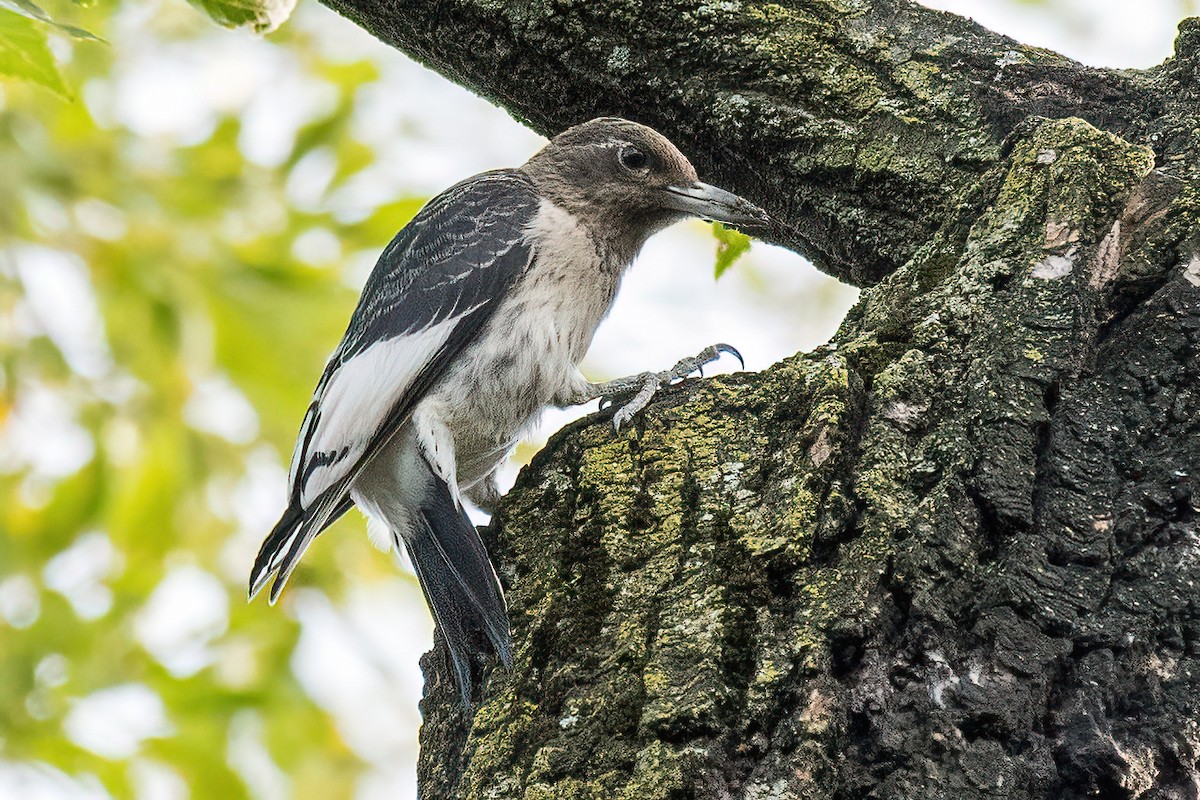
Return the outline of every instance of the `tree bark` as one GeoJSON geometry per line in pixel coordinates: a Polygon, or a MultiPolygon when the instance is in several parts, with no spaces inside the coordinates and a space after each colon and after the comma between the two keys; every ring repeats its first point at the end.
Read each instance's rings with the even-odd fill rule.
{"type": "Polygon", "coordinates": [[[507,590],[517,653],[513,670],[492,672],[474,717],[464,714],[437,658],[429,658],[420,772],[424,798],[1083,798],[1196,798],[1200,793],[1200,98],[1200,20],[1183,23],[1174,60],[1148,71],[1097,71],[900,0],[810,0],[783,5],[724,2],[630,3],[326,0],[364,27],[549,132],[605,112],[652,123],[692,155],[700,173],[757,201],[780,219],[770,237],[803,252],[830,273],[868,287],[831,344],[761,372],[685,384],[658,400],[632,430],[617,435],[597,416],[568,427],[526,469],[487,532],[507,590]]]}

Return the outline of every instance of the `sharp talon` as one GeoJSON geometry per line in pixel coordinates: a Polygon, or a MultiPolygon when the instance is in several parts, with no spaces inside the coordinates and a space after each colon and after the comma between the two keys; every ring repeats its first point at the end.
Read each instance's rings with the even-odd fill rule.
{"type": "Polygon", "coordinates": [[[714,349],[719,353],[725,353],[734,356],[739,362],[740,366],[744,369],[745,365],[744,359],[738,350],[730,345],[721,343],[714,346],[714,349]]]}
{"type": "Polygon", "coordinates": [[[700,378],[704,378],[703,363],[700,364],[698,364],[697,369],[700,378]]]}
{"type": "Polygon", "coordinates": [[[613,405],[613,401],[611,397],[601,397],[599,401],[598,407],[598,411],[603,411],[610,406],[613,405]]]}

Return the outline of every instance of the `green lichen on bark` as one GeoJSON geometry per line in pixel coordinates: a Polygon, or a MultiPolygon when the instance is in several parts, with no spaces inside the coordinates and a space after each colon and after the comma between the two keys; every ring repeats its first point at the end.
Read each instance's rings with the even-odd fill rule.
{"type": "Polygon", "coordinates": [[[383,39],[508,108],[545,134],[602,114],[626,115],[665,131],[695,161],[702,175],[763,205],[779,222],[764,237],[802,251],[824,270],[857,284],[872,284],[908,260],[936,232],[958,195],[1000,160],[1005,138],[1030,115],[1080,116],[1131,141],[1170,140],[1170,151],[1185,144],[1176,132],[1159,131],[1162,83],[1176,80],[1160,70],[1112,72],[1087,69],[1060,56],[990,33],[970,21],[905,2],[873,3],[860,0],[814,0],[780,3],[700,0],[666,3],[507,2],[459,0],[448,6],[439,0],[324,0],[383,39]]]}
{"type": "MultiPolygon", "coordinates": [[[[945,230],[862,300],[831,344],[762,372],[689,384],[655,404],[636,429],[616,437],[602,420],[589,419],[560,434],[525,472],[493,526],[516,632],[517,656],[513,672],[496,675],[468,733],[434,716],[422,736],[426,766],[457,752],[461,769],[425,772],[424,796],[466,798],[821,798],[873,792],[880,797],[1066,797],[1133,778],[1132,760],[1091,764],[1097,745],[1024,722],[1061,713],[1064,691],[1094,715],[1106,713],[1103,698],[1090,696],[1068,660],[1083,615],[1103,613],[1103,579],[1123,569],[1118,552],[1065,597],[1041,581],[1061,567],[1034,554],[1057,534],[1037,522],[1055,506],[1045,496],[1057,406],[1074,400],[1110,333],[1117,276],[1105,263],[1123,236],[1150,238],[1186,228],[1177,217],[1195,210],[1183,194],[1159,195],[1155,229],[1112,231],[1152,177],[1153,155],[1079,119],[1029,122],[974,195],[973,225],[945,230]]],[[[1194,771],[1200,746],[1142,730],[1114,740],[1110,750],[1173,758],[1194,771]]],[[[1200,691],[1191,650],[1172,650],[1173,698],[1200,691]]],[[[1200,578],[1200,563],[1182,558],[1171,568],[1156,561],[1156,577],[1174,586],[1200,578]]],[[[1158,296],[1190,289],[1173,258],[1158,264],[1158,296]]],[[[440,708],[453,689],[435,676],[429,702],[440,708]]],[[[1141,666],[1159,644],[1111,657],[1141,666]]],[[[1200,398],[1179,382],[1180,402],[1195,410],[1200,398]]],[[[1182,620],[1192,618],[1164,592],[1164,601],[1182,620]]],[[[1178,238],[1163,253],[1191,246],[1178,238]]]]}

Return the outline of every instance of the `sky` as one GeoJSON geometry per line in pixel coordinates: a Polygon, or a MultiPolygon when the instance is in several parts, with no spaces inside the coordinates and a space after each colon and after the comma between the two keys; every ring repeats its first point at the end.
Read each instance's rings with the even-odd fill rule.
{"type": "MultiPolygon", "coordinates": [[[[858,293],[822,275],[794,253],[756,242],[749,256],[718,281],[712,278],[713,243],[703,223],[683,223],[651,239],[630,273],[583,366],[593,380],[665,368],[715,342],[730,342],[745,355],[747,369],[757,370],[828,340],[858,293]]],[[[359,785],[358,800],[415,799],[415,760],[421,678],[416,655],[430,645],[432,627],[414,581],[362,586],[340,603],[297,585],[294,609],[304,628],[291,668],[310,695],[334,716],[347,745],[372,766],[359,785]]],[[[381,152],[377,164],[365,179],[332,200],[350,210],[383,194],[432,194],[474,172],[521,163],[544,142],[503,112],[405,58],[317,4],[306,1],[289,23],[322,31],[321,46],[350,58],[372,52],[385,76],[357,117],[358,135],[381,152]]],[[[245,109],[243,152],[252,162],[275,164],[287,154],[290,132],[330,98],[291,78],[287,61],[249,35],[215,32],[204,49],[162,46],[137,34],[156,4],[126,14],[113,46],[123,49],[121,71],[104,96],[83,95],[83,100],[144,134],[185,145],[209,135],[213,109],[245,109]]],[[[1004,0],[927,0],[928,6],[969,15],[994,30],[1097,66],[1147,67],[1170,55],[1175,26],[1187,7],[1176,0],[1055,0],[1042,4],[1004,0]]],[[[136,635],[173,672],[185,674],[210,662],[209,646],[226,618],[225,593],[210,572],[180,565],[154,592],[138,619],[136,635]]],[[[68,717],[66,735],[104,757],[136,752],[139,742],[170,729],[158,698],[132,685],[118,685],[84,698],[68,717]]],[[[283,499],[284,466],[266,453],[249,467],[237,508],[246,533],[232,544],[225,570],[243,570],[283,499]]],[[[91,369],[102,355],[86,350],[87,332],[99,324],[77,268],[32,251],[25,262],[32,283],[52,281],[44,293],[81,292],[75,314],[62,317],[63,336],[81,341],[79,370],[91,369]]],[[[88,567],[115,557],[100,538],[85,538],[47,567],[45,578],[75,592],[86,614],[102,609],[106,601],[88,567]]],[[[105,798],[102,788],[50,771],[0,763],[0,798],[105,798]]],[[[258,740],[252,716],[239,728],[238,767],[258,798],[286,798],[289,785],[258,740]]],[[[136,782],[141,800],[175,800],[189,795],[176,777],[146,765],[136,782]]],[[[252,431],[253,415],[233,387],[213,384],[206,405],[229,412],[213,416],[252,431]]],[[[314,160],[289,187],[289,203],[302,208],[323,180],[323,165],[314,160]]],[[[90,456],[67,436],[44,469],[62,471],[90,456]]],[[[581,410],[548,412],[530,439],[533,448],[581,410]]],[[[37,437],[38,430],[18,428],[0,443],[0,450],[25,447],[19,437],[37,437]]],[[[337,246],[335,231],[298,245],[315,250],[337,246]]],[[[19,601],[20,587],[0,588],[0,604],[19,601]]],[[[371,263],[348,270],[348,280],[362,284],[371,263]]],[[[47,396],[43,413],[53,417],[55,399],[47,396]]],[[[518,471],[515,461],[504,477],[510,484],[518,471]]],[[[716,371],[737,366],[726,358],[716,371]]]]}

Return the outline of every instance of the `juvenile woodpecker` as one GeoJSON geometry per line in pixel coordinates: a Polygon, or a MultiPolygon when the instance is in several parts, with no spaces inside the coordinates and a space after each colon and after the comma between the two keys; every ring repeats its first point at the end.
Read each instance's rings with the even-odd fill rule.
{"type": "Polygon", "coordinates": [[[766,223],[766,213],[738,196],[698,181],[694,168],[670,141],[649,127],[616,118],[599,118],[562,132],[520,168],[486,172],[462,181],[430,201],[386,247],[365,286],[344,337],[328,361],[303,420],[290,466],[288,507],[261,547],[249,579],[252,598],[273,575],[272,604],[313,538],[356,504],[395,547],[406,549],[448,651],[459,689],[469,703],[472,657],[492,651],[506,664],[511,663],[509,623],[500,583],[475,528],[461,506],[462,495],[490,511],[497,498],[495,471],[545,405],[576,405],[596,398],[623,402],[613,420],[618,428],[646,405],[658,388],[691,373],[733,348],[718,344],[668,370],[595,385],[576,368],[615,297],[621,277],[649,235],[689,215],[747,227],[766,223]]]}

